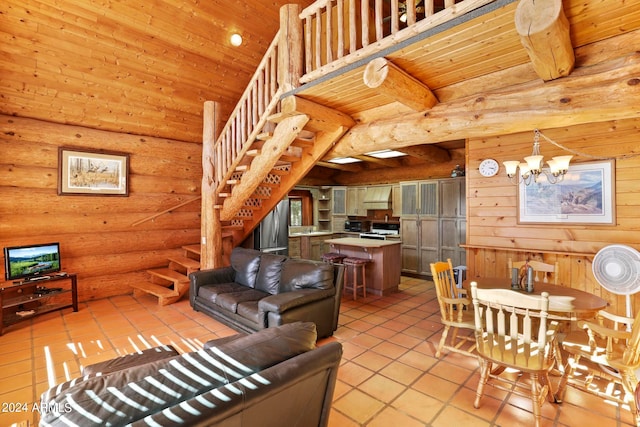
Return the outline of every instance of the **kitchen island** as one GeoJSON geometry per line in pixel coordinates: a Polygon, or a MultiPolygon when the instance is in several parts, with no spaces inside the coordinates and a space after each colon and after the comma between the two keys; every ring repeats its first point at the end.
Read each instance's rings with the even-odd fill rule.
{"type": "MultiPolygon", "coordinates": [[[[376,295],[384,295],[398,291],[398,286],[400,282],[401,264],[401,242],[398,240],[381,240],[346,237],[346,238],[327,239],[325,242],[331,246],[331,252],[337,252],[352,257],[368,258],[372,261],[367,264],[365,269],[367,288],[367,292],[376,295]]],[[[353,280],[350,273],[349,281],[353,280]]]]}

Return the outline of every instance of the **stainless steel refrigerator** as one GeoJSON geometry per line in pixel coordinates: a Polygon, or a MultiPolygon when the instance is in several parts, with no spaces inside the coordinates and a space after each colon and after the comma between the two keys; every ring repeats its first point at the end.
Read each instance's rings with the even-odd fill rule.
{"type": "Polygon", "coordinates": [[[265,252],[283,255],[288,255],[288,234],[289,212],[289,200],[285,198],[266,216],[254,231],[254,248],[265,252]]]}

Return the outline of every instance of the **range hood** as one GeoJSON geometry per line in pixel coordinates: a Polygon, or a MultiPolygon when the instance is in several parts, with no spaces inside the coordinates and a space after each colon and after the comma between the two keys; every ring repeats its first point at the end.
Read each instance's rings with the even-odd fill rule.
{"type": "Polygon", "coordinates": [[[391,186],[376,186],[374,187],[368,187],[366,192],[365,197],[363,202],[366,209],[391,209],[391,203],[392,191],[391,186]]]}

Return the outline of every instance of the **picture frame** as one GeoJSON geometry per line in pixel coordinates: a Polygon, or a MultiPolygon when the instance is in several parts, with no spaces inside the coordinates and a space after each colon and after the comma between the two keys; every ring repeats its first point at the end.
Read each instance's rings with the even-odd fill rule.
{"type": "Polygon", "coordinates": [[[572,164],[563,180],[555,184],[550,183],[544,173],[539,176],[537,182],[527,185],[519,176],[518,203],[518,224],[590,224],[615,225],[616,221],[615,205],[615,165],[614,160],[601,161],[572,164]]]}
{"type": "Polygon", "coordinates": [[[59,147],[59,160],[58,195],[122,196],[129,196],[129,153],[124,153],[66,147],[59,147]]]}

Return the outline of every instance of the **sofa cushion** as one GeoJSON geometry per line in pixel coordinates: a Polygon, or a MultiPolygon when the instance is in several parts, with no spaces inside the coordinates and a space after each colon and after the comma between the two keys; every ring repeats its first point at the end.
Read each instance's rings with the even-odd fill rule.
{"type": "Polygon", "coordinates": [[[252,301],[257,301],[271,294],[256,289],[246,288],[244,290],[237,292],[233,292],[218,294],[216,298],[215,304],[220,307],[232,313],[236,313],[239,302],[240,303],[252,301]]]}
{"type": "Polygon", "coordinates": [[[243,285],[236,283],[221,283],[223,284],[208,285],[202,286],[198,288],[198,297],[210,302],[215,303],[218,295],[221,294],[233,292],[239,292],[247,289],[247,287],[243,285]]]}
{"type": "Polygon", "coordinates": [[[255,288],[267,292],[272,295],[278,293],[282,268],[282,264],[287,260],[287,256],[265,253],[261,255],[260,264],[255,283],[255,288]]]}
{"type": "Polygon", "coordinates": [[[266,318],[265,313],[259,310],[259,300],[254,301],[243,302],[238,304],[236,314],[244,318],[249,320],[256,325],[257,329],[261,329],[266,327],[266,318]]]}
{"type": "MultiPolygon", "coordinates": [[[[315,348],[316,332],[314,323],[298,323],[267,329],[231,341],[210,349],[184,354],[173,359],[150,363],[134,368],[84,380],[75,380],[63,388],[65,392],[58,392],[59,388],[53,388],[43,394],[42,402],[52,409],[41,413],[41,423],[47,425],[76,425],[87,426],[122,425],[136,421],[208,391],[246,377],[247,383],[256,382],[253,374],[315,348]]],[[[216,393],[221,396],[234,393],[234,387],[221,387],[216,393]]]]}
{"type": "Polygon", "coordinates": [[[327,263],[297,259],[289,259],[282,265],[281,281],[280,292],[287,292],[296,289],[310,288],[321,289],[329,289],[333,288],[334,270],[334,266],[327,263]]]}
{"type": "Polygon", "coordinates": [[[256,276],[260,265],[260,258],[261,252],[255,250],[239,247],[235,247],[232,251],[230,258],[232,266],[235,272],[235,282],[251,288],[255,287],[256,276]]]}

